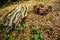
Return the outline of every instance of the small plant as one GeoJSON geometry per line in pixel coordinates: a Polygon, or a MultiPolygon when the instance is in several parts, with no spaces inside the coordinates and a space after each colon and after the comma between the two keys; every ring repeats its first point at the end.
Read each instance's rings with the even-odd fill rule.
{"type": "Polygon", "coordinates": [[[33,23],[29,26],[32,27],[34,26],[34,23],[33,23]]]}
{"type": "Polygon", "coordinates": [[[4,25],[6,21],[6,19],[5,19],[1,21],[0,25],[4,25]]]}
{"type": "Polygon", "coordinates": [[[36,28],[32,28],[31,31],[31,33],[35,34],[39,34],[38,33],[39,30],[36,28]]]}
{"type": "Polygon", "coordinates": [[[42,31],[39,36],[39,38],[40,40],[44,40],[44,37],[42,31]]]}
{"type": "Polygon", "coordinates": [[[40,30],[39,32],[39,29],[35,28],[33,28],[31,29],[31,33],[33,33],[32,39],[33,38],[35,40],[44,40],[43,34],[40,30]]]}
{"type": "Polygon", "coordinates": [[[6,34],[8,35],[5,35],[4,40],[14,40],[12,36],[10,34],[6,34]]]}
{"type": "Polygon", "coordinates": [[[39,39],[39,35],[34,34],[33,37],[34,40],[38,40],[39,39]]]}
{"type": "Polygon", "coordinates": [[[46,32],[50,32],[50,30],[48,29],[46,29],[46,32]]]}
{"type": "Polygon", "coordinates": [[[50,32],[50,30],[48,26],[44,26],[44,27],[46,30],[46,32],[50,32]]]}
{"type": "Polygon", "coordinates": [[[34,40],[44,40],[44,37],[42,32],[38,34],[34,34],[33,37],[34,40]]]}
{"type": "Polygon", "coordinates": [[[21,26],[15,27],[16,31],[24,30],[26,28],[26,24],[22,24],[21,26]]]}
{"type": "Polygon", "coordinates": [[[30,38],[29,37],[25,37],[24,40],[30,40],[30,38]]]}

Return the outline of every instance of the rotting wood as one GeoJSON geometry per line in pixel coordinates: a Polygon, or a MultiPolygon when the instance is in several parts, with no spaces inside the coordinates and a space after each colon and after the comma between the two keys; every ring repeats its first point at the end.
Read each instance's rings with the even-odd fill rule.
{"type": "Polygon", "coordinates": [[[6,33],[8,33],[10,31],[13,22],[15,20],[15,22],[18,22],[18,20],[20,20],[21,19],[22,20],[22,16],[25,17],[27,13],[26,10],[25,10],[26,8],[24,8],[24,6],[21,5],[20,7],[17,8],[17,11],[15,12],[10,20],[9,24],[8,25],[6,29],[6,33]],[[26,13],[26,14],[25,13],[26,13]],[[22,15],[23,14],[23,15],[22,15]]]}
{"type": "Polygon", "coordinates": [[[9,26],[11,26],[14,19],[20,10],[21,13],[22,7],[21,5],[20,8],[15,12],[10,21],[9,26]]]}

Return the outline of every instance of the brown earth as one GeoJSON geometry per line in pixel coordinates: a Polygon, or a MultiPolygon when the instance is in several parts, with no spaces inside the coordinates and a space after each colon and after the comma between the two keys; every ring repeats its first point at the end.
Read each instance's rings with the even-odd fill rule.
{"type": "MultiPolygon", "coordinates": [[[[32,40],[31,36],[33,35],[30,33],[31,28],[30,27],[30,26],[33,22],[34,26],[33,27],[38,29],[41,28],[41,30],[44,36],[44,40],[58,40],[58,37],[60,37],[60,1],[58,0],[54,1],[48,1],[44,2],[46,1],[40,3],[44,6],[44,7],[41,8],[40,9],[41,5],[40,6],[37,4],[40,4],[36,2],[32,2],[30,3],[34,5],[35,7],[36,5],[36,11],[34,8],[33,11],[29,12],[27,17],[24,21],[23,24],[25,22],[27,25],[26,29],[24,29],[24,30],[19,32],[19,37],[15,40],[20,40],[21,39],[22,40],[23,40],[23,38],[27,36],[31,38],[29,39],[32,40]],[[49,27],[47,28],[51,31],[50,32],[46,32],[46,31],[45,27],[49,27]],[[51,7],[51,10],[49,10],[49,7],[51,7]],[[39,11],[37,11],[38,8],[40,8],[39,11]],[[42,13],[48,13],[46,14],[40,14],[42,13]],[[47,8],[49,11],[46,11],[47,8]],[[35,5],[35,3],[36,3],[36,4],[35,5]],[[41,12],[41,10],[42,10],[42,11],[41,12]],[[43,27],[43,28],[42,29],[42,27],[43,27]],[[19,38],[20,38],[20,39],[19,39],[19,38]]],[[[22,4],[27,5],[28,2],[29,3],[31,1],[29,1],[26,3],[22,3],[21,6],[22,4]]],[[[13,31],[12,34],[13,37],[15,35],[15,31],[13,31]]],[[[31,6],[32,5],[30,5],[30,6],[31,6]]]]}

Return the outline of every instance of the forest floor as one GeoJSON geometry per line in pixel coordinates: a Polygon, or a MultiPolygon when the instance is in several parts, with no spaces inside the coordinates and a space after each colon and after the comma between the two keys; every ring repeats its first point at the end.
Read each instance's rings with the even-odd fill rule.
{"type": "MultiPolygon", "coordinates": [[[[60,40],[60,1],[59,0],[49,0],[49,1],[47,0],[47,1],[41,1],[40,4],[42,4],[44,9],[48,8],[50,6],[52,8],[48,13],[48,14],[45,15],[41,15],[37,13],[37,14],[35,12],[30,12],[27,17],[24,21],[23,23],[26,23],[26,25],[25,24],[26,28],[24,28],[24,30],[19,31],[18,36],[15,40],[29,40],[30,39],[30,40],[39,40],[40,39],[40,40],[43,40],[44,39],[44,40],[60,40]],[[43,35],[40,34],[42,33],[43,35]],[[40,35],[40,36],[39,35],[40,35]],[[39,38],[40,37],[40,38],[39,38]]],[[[16,6],[20,4],[17,4],[15,5],[15,4],[14,5],[11,5],[2,9],[0,8],[0,19],[4,15],[4,13],[8,12],[17,6],[16,6]]],[[[23,3],[21,3],[21,5],[24,5],[27,6],[28,4],[33,4],[31,5],[32,6],[32,5],[36,5],[37,6],[38,4],[37,2],[34,1],[27,1],[27,2],[23,2],[23,3]]],[[[16,32],[14,29],[12,32],[10,33],[14,39],[15,38],[16,32]]],[[[0,33],[1,35],[0,35],[0,40],[2,40],[2,36],[1,35],[4,35],[0,33]]],[[[0,30],[2,30],[1,28],[0,30]]],[[[43,11],[45,13],[45,12],[43,11]]],[[[23,25],[24,26],[24,24],[23,25]]],[[[47,11],[46,11],[47,12],[47,11]]],[[[1,31],[0,31],[1,32],[1,31]]]]}

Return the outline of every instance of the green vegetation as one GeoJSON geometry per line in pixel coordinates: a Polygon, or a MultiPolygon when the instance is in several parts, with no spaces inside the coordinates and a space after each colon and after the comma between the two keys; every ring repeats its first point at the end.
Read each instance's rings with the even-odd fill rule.
{"type": "Polygon", "coordinates": [[[14,40],[12,36],[10,34],[6,34],[8,35],[5,35],[4,40],[14,40]]]}
{"type": "Polygon", "coordinates": [[[26,24],[25,23],[17,27],[15,27],[16,32],[17,31],[24,30],[26,28],[26,24]]]}
{"type": "Polygon", "coordinates": [[[0,0],[0,8],[3,8],[12,4],[17,4],[18,2],[22,2],[27,1],[29,0],[0,0]]]}
{"type": "Polygon", "coordinates": [[[33,35],[33,39],[35,40],[39,40],[39,35],[33,35]]]}
{"type": "MultiPolygon", "coordinates": [[[[6,30],[5,32],[6,34],[4,38],[6,40],[13,40],[17,38],[18,36],[19,31],[21,31],[25,29],[26,28],[26,24],[22,24],[22,25],[17,27],[16,25],[15,27],[16,35],[17,36],[13,39],[11,35],[9,34],[10,30],[14,29],[12,27],[14,26],[9,26],[6,30]]],[[[29,40],[25,38],[24,40],[29,40]]]]}
{"type": "Polygon", "coordinates": [[[57,40],[60,40],[60,36],[58,36],[57,40]]]}
{"type": "Polygon", "coordinates": [[[44,40],[44,38],[43,34],[39,29],[35,28],[32,27],[31,32],[33,35],[33,37],[31,37],[35,40],[44,40]]]}
{"type": "Polygon", "coordinates": [[[44,40],[44,37],[42,32],[41,32],[37,34],[33,34],[33,37],[31,37],[35,40],[44,40]]]}
{"type": "Polygon", "coordinates": [[[38,33],[39,30],[36,28],[32,28],[31,31],[31,33],[35,34],[39,34],[38,33]]]}
{"type": "Polygon", "coordinates": [[[45,31],[49,33],[50,31],[49,26],[44,26],[45,30],[45,31]]]}
{"type": "Polygon", "coordinates": [[[1,27],[5,24],[6,20],[6,19],[2,20],[1,19],[0,26],[1,27]]]}
{"type": "Polygon", "coordinates": [[[30,40],[30,38],[29,37],[25,37],[24,40],[30,40]]]}
{"type": "Polygon", "coordinates": [[[3,8],[10,5],[11,4],[5,3],[4,5],[0,6],[0,8],[3,8]]]}

